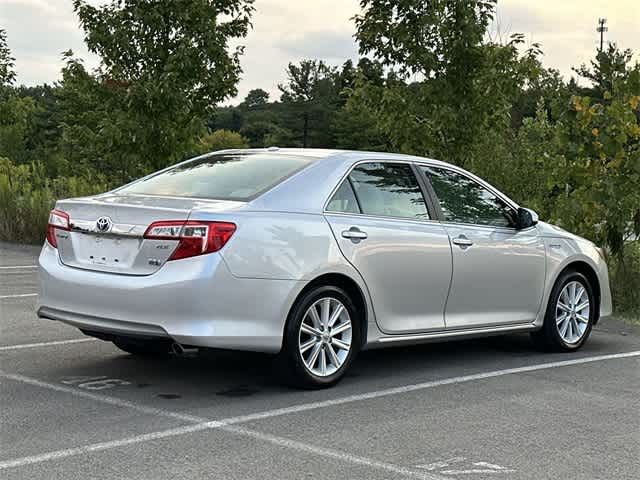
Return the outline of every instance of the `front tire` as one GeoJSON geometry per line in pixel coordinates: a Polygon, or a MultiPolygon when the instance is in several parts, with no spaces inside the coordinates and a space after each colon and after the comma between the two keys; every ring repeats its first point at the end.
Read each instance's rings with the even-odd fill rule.
{"type": "Polygon", "coordinates": [[[531,334],[536,345],[547,351],[566,352],[578,350],[586,341],[590,334],[597,315],[597,305],[592,286],[586,277],[577,271],[567,271],[559,277],[551,293],[547,307],[543,327],[538,331],[531,334]]]}
{"type": "Polygon", "coordinates": [[[360,316],[348,294],[337,286],[318,286],[307,291],[296,303],[290,313],[285,330],[283,349],[279,357],[279,367],[286,383],[301,388],[313,389],[326,388],[334,385],[342,378],[360,349],[360,316]]]}

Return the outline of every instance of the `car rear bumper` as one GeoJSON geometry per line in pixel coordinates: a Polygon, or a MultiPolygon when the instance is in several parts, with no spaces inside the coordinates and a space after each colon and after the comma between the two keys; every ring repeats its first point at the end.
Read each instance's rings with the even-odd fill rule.
{"type": "Polygon", "coordinates": [[[38,313],[40,317],[64,322],[86,331],[118,335],[168,337],[184,345],[270,352],[276,353],[281,349],[284,326],[289,309],[304,283],[299,281],[237,278],[231,274],[220,255],[216,253],[168,262],[156,273],[146,276],[131,276],[84,270],[67,266],[60,262],[57,250],[45,244],[39,258],[40,290],[38,313]]]}

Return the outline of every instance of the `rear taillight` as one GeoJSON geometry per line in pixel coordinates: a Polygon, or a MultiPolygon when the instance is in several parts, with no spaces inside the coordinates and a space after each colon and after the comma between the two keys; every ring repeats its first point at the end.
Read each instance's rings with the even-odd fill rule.
{"type": "Polygon", "coordinates": [[[144,235],[145,239],[178,240],[178,244],[168,260],[174,260],[191,257],[218,251],[224,246],[236,230],[236,225],[232,223],[222,222],[187,221],[159,221],[151,224],[147,229],[144,235]]]}
{"type": "Polygon", "coordinates": [[[50,212],[47,228],[47,232],[46,237],[47,241],[52,247],[57,248],[57,240],[55,235],[56,229],[64,230],[69,231],[69,215],[65,212],[55,209],[50,212]]]}

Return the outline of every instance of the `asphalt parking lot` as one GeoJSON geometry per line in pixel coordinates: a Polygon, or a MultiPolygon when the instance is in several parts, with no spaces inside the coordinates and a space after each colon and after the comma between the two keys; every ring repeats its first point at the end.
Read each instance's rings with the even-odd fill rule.
{"type": "Polygon", "coordinates": [[[435,479],[638,479],[640,461],[640,330],[610,318],[598,325],[586,347],[576,354],[546,354],[535,351],[525,335],[364,352],[343,382],[333,389],[312,392],[291,390],[276,383],[270,356],[222,352],[154,360],[135,358],[102,341],[90,339],[68,326],[35,318],[37,272],[34,267],[38,249],[0,244],[0,479],[197,479],[352,479],[412,478],[435,479]]]}

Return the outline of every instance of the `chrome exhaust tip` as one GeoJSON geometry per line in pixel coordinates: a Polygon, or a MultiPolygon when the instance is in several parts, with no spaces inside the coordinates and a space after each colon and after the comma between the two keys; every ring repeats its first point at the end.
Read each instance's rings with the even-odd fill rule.
{"type": "Polygon", "coordinates": [[[195,354],[197,353],[199,349],[195,347],[184,346],[176,342],[173,342],[171,346],[171,350],[175,355],[180,356],[185,356],[195,354]]]}

